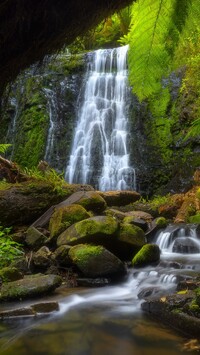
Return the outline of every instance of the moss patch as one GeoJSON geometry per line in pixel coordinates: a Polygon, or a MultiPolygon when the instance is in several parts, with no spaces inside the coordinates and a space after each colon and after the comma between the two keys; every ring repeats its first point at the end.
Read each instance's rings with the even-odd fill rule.
{"type": "Polygon", "coordinates": [[[70,226],[73,224],[83,220],[90,217],[90,216],[87,212],[83,207],[79,205],[73,204],[73,205],[56,208],[50,220],[49,227],[51,237],[53,237],[57,236],[70,226]]]}
{"type": "Polygon", "coordinates": [[[87,264],[88,260],[91,256],[94,257],[98,256],[99,255],[103,252],[104,248],[101,246],[96,246],[88,245],[84,244],[86,245],[78,245],[74,247],[71,248],[69,252],[69,255],[73,262],[77,264],[77,265],[80,269],[87,264]]]}
{"type": "Polygon", "coordinates": [[[153,263],[158,262],[160,258],[160,251],[159,247],[155,244],[145,244],[141,249],[134,257],[132,260],[132,265],[138,267],[153,263]]]}
{"type": "MultiPolygon", "coordinates": [[[[122,223],[120,226],[120,230],[119,234],[118,239],[119,240],[126,243],[133,245],[137,247],[142,247],[145,243],[146,241],[144,231],[140,228],[134,225],[126,223],[122,223]]],[[[129,218],[128,216],[127,218],[129,218]]]]}

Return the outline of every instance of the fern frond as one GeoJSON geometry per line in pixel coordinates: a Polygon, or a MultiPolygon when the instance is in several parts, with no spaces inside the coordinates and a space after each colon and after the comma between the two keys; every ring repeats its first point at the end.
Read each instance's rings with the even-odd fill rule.
{"type": "Polygon", "coordinates": [[[200,118],[197,119],[193,121],[191,126],[185,138],[186,139],[192,137],[200,137],[200,118]]]}
{"type": "Polygon", "coordinates": [[[7,150],[10,146],[11,148],[11,144],[0,144],[0,154],[4,154],[7,150]]]}
{"type": "Polygon", "coordinates": [[[169,68],[170,60],[173,55],[176,46],[179,39],[179,35],[183,28],[186,20],[189,7],[190,0],[138,0],[138,1],[133,8],[132,17],[132,25],[129,38],[130,38],[129,63],[129,79],[130,83],[133,87],[133,90],[141,100],[161,89],[161,80],[163,73],[167,74],[167,68],[169,68]]]}

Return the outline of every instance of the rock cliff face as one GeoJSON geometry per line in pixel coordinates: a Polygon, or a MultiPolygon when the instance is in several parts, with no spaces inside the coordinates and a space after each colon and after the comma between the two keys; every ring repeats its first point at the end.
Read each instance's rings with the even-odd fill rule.
{"type": "Polygon", "coordinates": [[[77,100],[85,71],[86,62],[84,56],[63,54],[54,60],[47,58],[50,62],[42,67],[35,66],[26,71],[19,77],[12,87],[11,93],[9,97],[7,108],[2,116],[0,140],[3,142],[8,141],[12,143],[12,147],[9,153],[9,157],[21,165],[29,168],[37,165],[41,159],[45,159],[55,168],[61,172],[64,170],[68,160],[69,151],[76,121],[77,100]]]}
{"type": "MultiPolygon", "coordinates": [[[[9,103],[2,117],[0,139],[1,143],[13,143],[8,157],[25,167],[29,168],[37,165],[41,159],[47,160],[51,166],[61,172],[65,171],[69,158],[72,140],[75,132],[78,104],[82,105],[80,98],[84,81],[87,64],[87,55],[74,55],[70,56],[66,53],[53,60],[49,60],[49,64],[44,67],[33,67],[20,76],[13,86],[9,99],[9,103]]],[[[137,190],[143,194],[150,196],[155,193],[186,192],[191,186],[193,173],[200,164],[199,150],[200,146],[197,139],[185,139],[183,131],[187,129],[188,121],[181,121],[182,111],[187,108],[180,105],[181,99],[180,89],[181,85],[181,75],[173,74],[165,95],[153,98],[148,102],[139,103],[136,96],[130,94],[127,103],[129,107],[130,147],[130,165],[136,169],[136,176],[137,190]]]]}

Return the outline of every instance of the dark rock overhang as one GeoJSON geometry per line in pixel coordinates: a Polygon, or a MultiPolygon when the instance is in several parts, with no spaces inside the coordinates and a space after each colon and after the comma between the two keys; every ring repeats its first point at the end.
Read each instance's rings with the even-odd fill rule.
{"type": "Polygon", "coordinates": [[[15,79],[19,72],[35,62],[43,59],[45,55],[51,54],[57,52],[65,45],[69,44],[78,36],[84,33],[89,29],[97,25],[103,18],[133,2],[133,0],[2,0],[0,4],[0,93],[1,95],[7,83],[15,79]]]}

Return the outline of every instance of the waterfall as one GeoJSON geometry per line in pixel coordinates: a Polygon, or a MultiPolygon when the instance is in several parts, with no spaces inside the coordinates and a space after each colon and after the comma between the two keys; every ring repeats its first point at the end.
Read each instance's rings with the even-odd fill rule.
{"type": "Polygon", "coordinates": [[[101,190],[116,190],[135,189],[136,184],[135,171],[130,165],[129,161],[128,140],[128,133],[127,102],[130,91],[127,84],[127,61],[126,61],[128,46],[112,49],[100,49],[89,55],[89,61],[86,76],[83,103],[81,104],[82,99],[81,94],[79,100],[78,120],[69,163],[66,170],[65,179],[71,183],[88,183],[101,190]]]}
{"type": "Polygon", "coordinates": [[[44,160],[48,161],[48,163],[51,163],[51,159],[53,151],[54,145],[55,133],[56,129],[57,115],[57,102],[56,95],[54,91],[50,89],[44,88],[44,92],[46,97],[48,101],[49,121],[49,127],[47,139],[46,148],[44,158],[44,160]]]}

